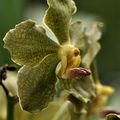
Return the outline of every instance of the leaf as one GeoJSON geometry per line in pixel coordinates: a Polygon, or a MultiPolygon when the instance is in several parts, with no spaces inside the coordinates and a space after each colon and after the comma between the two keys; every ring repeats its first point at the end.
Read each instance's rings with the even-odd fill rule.
{"type": "Polygon", "coordinates": [[[120,115],[112,114],[113,113],[109,114],[106,116],[106,120],[120,120],[120,115]]]}
{"type": "Polygon", "coordinates": [[[30,20],[26,20],[26,21],[19,23],[21,24],[16,25],[15,29],[10,30],[6,35],[4,39],[4,47],[8,49],[10,51],[13,61],[14,61],[18,64],[22,65],[26,64],[35,64],[37,63],[43,58],[47,55],[52,53],[56,53],[59,47],[59,45],[47,37],[45,33],[45,30],[41,27],[36,26],[34,21],[30,20]]]}
{"type": "Polygon", "coordinates": [[[44,20],[46,25],[50,28],[57,38],[61,45],[62,44],[68,42],[69,42],[69,29],[71,17],[75,12],[76,11],[76,7],[74,1],[72,0],[47,0],[49,7],[47,11],[46,10],[46,14],[44,20]]]}
{"type": "Polygon", "coordinates": [[[88,41],[86,38],[86,35],[85,35],[83,27],[81,21],[78,21],[74,22],[72,25],[71,23],[70,30],[70,38],[72,45],[73,45],[78,48],[79,48],[82,53],[82,54],[87,50],[88,46],[89,46],[88,41]]]}
{"type": "Polygon", "coordinates": [[[18,87],[18,93],[20,100],[21,105],[24,110],[31,112],[37,111],[41,110],[47,106],[48,104],[53,98],[55,94],[55,87],[56,79],[55,70],[57,63],[58,65],[59,60],[58,56],[56,54],[52,54],[47,56],[37,65],[32,67],[33,66],[28,66],[26,65],[21,68],[18,74],[18,83],[17,81],[18,87]]]}

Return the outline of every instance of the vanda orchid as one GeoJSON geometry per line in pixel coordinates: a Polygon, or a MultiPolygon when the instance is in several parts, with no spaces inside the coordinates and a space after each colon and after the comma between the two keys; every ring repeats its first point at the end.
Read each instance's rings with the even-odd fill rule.
{"type": "MultiPolygon", "coordinates": [[[[48,37],[44,28],[40,26],[36,25],[36,23],[32,20],[27,20],[22,22],[9,31],[4,38],[4,47],[9,50],[13,61],[18,64],[23,66],[18,73],[18,79],[17,83],[18,89],[18,95],[22,108],[27,111],[32,112],[40,111],[48,106],[49,102],[54,101],[56,97],[60,97],[60,93],[65,93],[65,100],[68,100],[74,104],[77,111],[79,107],[79,112],[83,112],[83,110],[90,113],[90,107],[94,104],[91,102],[95,101],[94,103],[97,110],[97,106],[102,107],[105,105],[103,104],[97,104],[97,98],[105,96],[107,98],[102,102],[105,102],[108,97],[113,91],[111,87],[106,86],[102,86],[100,82],[96,82],[96,77],[94,76],[94,72],[91,68],[93,62],[97,54],[100,49],[100,45],[98,41],[101,36],[100,28],[102,24],[98,22],[93,23],[90,27],[83,28],[81,21],[72,22],[72,16],[76,11],[76,6],[73,0],[47,0],[48,5],[49,7],[46,12],[44,18],[44,23],[54,34],[56,36],[57,42],[53,41],[48,37]],[[79,106],[76,105],[79,103],[79,106]],[[74,102],[77,101],[77,103],[74,102]]],[[[91,110],[92,112],[96,112],[92,109],[91,110]]]]}

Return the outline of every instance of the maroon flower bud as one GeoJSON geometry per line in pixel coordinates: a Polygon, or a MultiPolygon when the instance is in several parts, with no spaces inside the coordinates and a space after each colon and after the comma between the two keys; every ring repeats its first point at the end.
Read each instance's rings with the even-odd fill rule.
{"type": "Polygon", "coordinates": [[[63,78],[67,79],[79,77],[83,77],[87,76],[91,74],[91,71],[89,69],[80,67],[81,68],[72,68],[68,69],[64,75],[63,74],[63,78]]]}

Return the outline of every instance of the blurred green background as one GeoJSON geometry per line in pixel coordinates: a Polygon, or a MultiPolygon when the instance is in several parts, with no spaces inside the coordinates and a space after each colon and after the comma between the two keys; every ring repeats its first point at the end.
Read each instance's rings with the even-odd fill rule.
{"type": "MultiPolygon", "coordinates": [[[[100,41],[101,45],[102,43],[102,48],[98,56],[97,57],[97,61],[100,74],[100,76],[102,79],[104,83],[109,83],[113,85],[119,86],[119,84],[114,84],[116,81],[120,83],[119,81],[120,75],[120,52],[119,54],[120,48],[120,0],[75,0],[76,4],[78,8],[78,16],[84,15],[85,18],[92,17],[97,17],[98,20],[102,20],[105,24],[105,29],[104,27],[103,35],[100,41]]],[[[35,20],[39,22],[41,25],[42,21],[42,17],[47,6],[46,1],[47,0],[0,0],[0,65],[9,64],[15,64],[10,60],[10,56],[8,51],[3,48],[3,40],[2,40],[5,35],[5,34],[9,29],[14,28],[15,25],[23,20],[30,18],[35,20]]]]}

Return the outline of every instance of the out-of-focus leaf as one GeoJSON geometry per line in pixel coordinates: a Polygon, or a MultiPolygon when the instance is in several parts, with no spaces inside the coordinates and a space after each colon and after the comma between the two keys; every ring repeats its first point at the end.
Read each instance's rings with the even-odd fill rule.
{"type": "Polygon", "coordinates": [[[87,49],[89,44],[88,45],[88,40],[87,40],[85,35],[83,26],[82,25],[81,21],[78,21],[74,22],[72,25],[71,23],[70,30],[70,38],[72,45],[73,45],[78,48],[82,51],[82,55],[87,49]]]}
{"type": "Polygon", "coordinates": [[[120,115],[112,114],[110,114],[106,116],[106,120],[120,120],[120,115]]]}
{"type": "Polygon", "coordinates": [[[26,110],[32,112],[41,110],[48,105],[48,104],[53,98],[55,94],[55,84],[56,80],[55,71],[56,65],[58,64],[59,60],[58,56],[55,54],[51,54],[47,56],[37,65],[32,67],[33,66],[28,66],[26,65],[22,67],[18,74],[18,93],[20,100],[20,102],[24,110],[26,110]]]}
{"type": "Polygon", "coordinates": [[[49,7],[46,13],[44,20],[46,25],[50,28],[57,38],[60,43],[61,44],[62,44],[69,41],[69,29],[71,17],[75,12],[76,11],[76,7],[74,1],[72,0],[47,0],[49,7]]]}
{"type": "Polygon", "coordinates": [[[57,44],[46,36],[45,31],[43,28],[36,26],[34,21],[30,20],[26,20],[26,21],[19,23],[21,24],[16,25],[15,29],[10,30],[6,35],[4,39],[5,45],[4,43],[4,47],[8,49],[10,51],[13,61],[14,61],[18,64],[24,65],[25,64],[35,64],[37,63],[44,57],[48,54],[54,53],[58,50],[59,46],[58,44],[57,44]]]}

